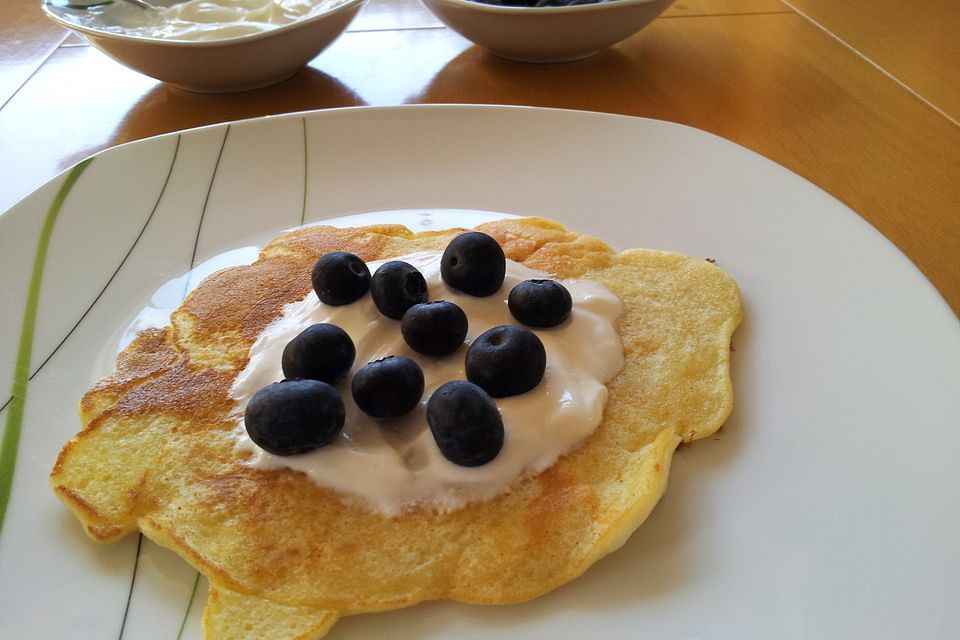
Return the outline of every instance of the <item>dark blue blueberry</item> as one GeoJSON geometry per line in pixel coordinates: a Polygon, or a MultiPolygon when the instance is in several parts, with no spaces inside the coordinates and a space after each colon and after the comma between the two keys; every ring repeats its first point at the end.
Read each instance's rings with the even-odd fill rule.
{"type": "Polygon", "coordinates": [[[427,302],[427,286],[424,278],[420,271],[408,263],[401,261],[391,261],[385,263],[378,268],[372,277],[370,285],[371,296],[378,310],[384,315],[395,320],[400,320],[408,309],[416,304],[427,302]]]}
{"type": "Polygon", "coordinates": [[[312,281],[315,292],[323,303],[333,306],[342,306],[353,302],[368,292],[370,284],[370,272],[363,260],[354,254],[346,252],[330,252],[321,257],[314,266],[312,272],[312,281]]]}
{"type": "Polygon", "coordinates": [[[466,378],[483,389],[493,397],[505,397],[524,393],[536,387],[542,379],[545,371],[546,357],[544,346],[538,337],[527,329],[514,325],[502,325],[488,330],[475,339],[467,351],[465,360],[466,378]]]}
{"type": "Polygon", "coordinates": [[[468,330],[468,320],[466,315],[458,305],[447,301],[433,301],[412,306],[404,315],[401,321],[401,332],[407,344],[418,353],[431,356],[444,356],[455,352],[463,343],[468,330]]]}
{"type": "Polygon", "coordinates": [[[494,402],[484,390],[472,383],[461,380],[454,380],[441,385],[432,395],[427,404],[427,421],[436,442],[442,454],[450,461],[458,465],[472,467],[483,465],[494,459],[502,449],[504,438],[504,430],[501,416],[494,402]]]}
{"type": "Polygon", "coordinates": [[[506,266],[504,253],[497,241],[490,236],[480,232],[467,232],[456,237],[449,243],[441,258],[441,277],[448,286],[470,295],[481,297],[491,295],[499,290],[504,280],[506,266]]]}
{"type": "Polygon", "coordinates": [[[355,360],[355,347],[349,335],[338,326],[326,323],[320,323],[310,326],[289,342],[284,349],[281,360],[282,369],[285,377],[289,379],[314,379],[336,386],[345,376],[355,360]]]}
{"type": "Polygon", "coordinates": [[[543,328],[556,326],[564,322],[570,315],[572,308],[572,298],[566,287],[554,280],[533,279],[521,282],[512,289],[508,298],[508,307],[515,319],[528,326],[543,328]]]}
{"type": "Polygon", "coordinates": [[[329,384],[315,380],[289,380],[282,383],[274,383],[258,391],[251,399],[246,407],[244,419],[246,430],[251,440],[263,449],[275,455],[286,456],[303,453],[332,443],[341,431],[345,420],[344,406],[338,392],[329,384]]]}
{"type": "Polygon", "coordinates": [[[414,409],[421,400],[424,389],[424,378],[421,369],[413,360],[400,356],[390,356],[369,363],[356,372],[352,381],[352,394],[357,405],[365,413],[375,418],[388,419],[402,416],[414,409]]]}

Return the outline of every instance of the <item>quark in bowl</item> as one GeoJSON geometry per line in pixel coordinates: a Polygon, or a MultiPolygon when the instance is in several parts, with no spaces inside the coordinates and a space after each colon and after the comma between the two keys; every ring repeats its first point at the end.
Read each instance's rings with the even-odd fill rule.
{"type": "Polygon", "coordinates": [[[251,90],[277,83],[296,73],[341,35],[363,5],[364,0],[193,0],[174,4],[171,0],[152,0],[159,8],[155,10],[142,9],[120,0],[113,0],[109,4],[80,10],[71,5],[43,4],[43,10],[52,20],[74,31],[102,52],[131,69],[187,90],[208,93],[223,93],[251,90]]]}
{"type": "Polygon", "coordinates": [[[173,40],[198,41],[224,40],[266,32],[315,16],[344,4],[349,0],[189,0],[181,2],[166,0],[155,0],[151,2],[158,10],[147,10],[121,0],[115,0],[109,4],[95,6],[75,14],[74,19],[78,25],[122,35],[173,40]]]}

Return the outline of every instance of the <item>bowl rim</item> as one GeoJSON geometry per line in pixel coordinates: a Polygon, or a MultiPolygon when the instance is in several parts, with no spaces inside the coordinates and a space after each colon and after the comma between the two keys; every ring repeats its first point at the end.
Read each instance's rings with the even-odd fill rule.
{"type": "MultiPolygon", "coordinates": [[[[507,6],[488,4],[478,0],[419,0],[425,5],[449,5],[489,13],[511,15],[529,14],[533,12],[540,14],[562,14],[567,13],[609,11],[628,6],[647,4],[662,0],[612,0],[605,2],[598,2],[587,4],[568,6],[546,7],[507,6]]],[[[670,0],[671,4],[676,0],[670,0]]]]}
{"type": "Polygon", "coordinates": [[[346,0],[335,6],[311,16],[265,31],[215,40],[192,40],[149,37],[103,30],[72,22],[51,10],[57,6],[45,0],[41,4],[41,9],[49,19],[70,30],[95,38],[124,42],[180,48],[206,48],[226,46],[273,38],[313,23],[321,21],[330,16],[346,11],[363,4],[368,0],[346,0]]]}

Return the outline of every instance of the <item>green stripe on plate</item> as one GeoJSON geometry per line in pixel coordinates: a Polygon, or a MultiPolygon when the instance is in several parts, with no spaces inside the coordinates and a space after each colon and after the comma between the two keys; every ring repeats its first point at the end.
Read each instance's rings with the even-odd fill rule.
{"type": "Polygon", "coordinates": [[[6,511],[11,494],[13,478],[25,407],[32,352],[43,272],[53,228],[67,196],[78,179],[93,159],[88,158],[72,168],[56,194],[48,210],[42,227],[34,260],[26,304],[23,316],[11,393],[12,398],[5,423],[3,437],[0,443],[0,534],[2,532],[6,511]]]}

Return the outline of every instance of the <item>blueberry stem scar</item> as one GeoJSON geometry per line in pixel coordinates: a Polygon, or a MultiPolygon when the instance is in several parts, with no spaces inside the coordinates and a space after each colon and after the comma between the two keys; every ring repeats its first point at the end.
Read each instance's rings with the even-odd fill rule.
{"type": "Polygon", "coordinates": [[[80,176],[94,159],[88,158],[71,168],[51,203],[43,223],[34,259],[26,304],[24,311],[11,392],[12,397],[4,426],[3,438],[0,442],[0,534],[3,527],[4,520],[11,493],[15,465],[26,401],[26,397],[42,280],[47,254],[54,226],[67,196],[80,176]]]}

